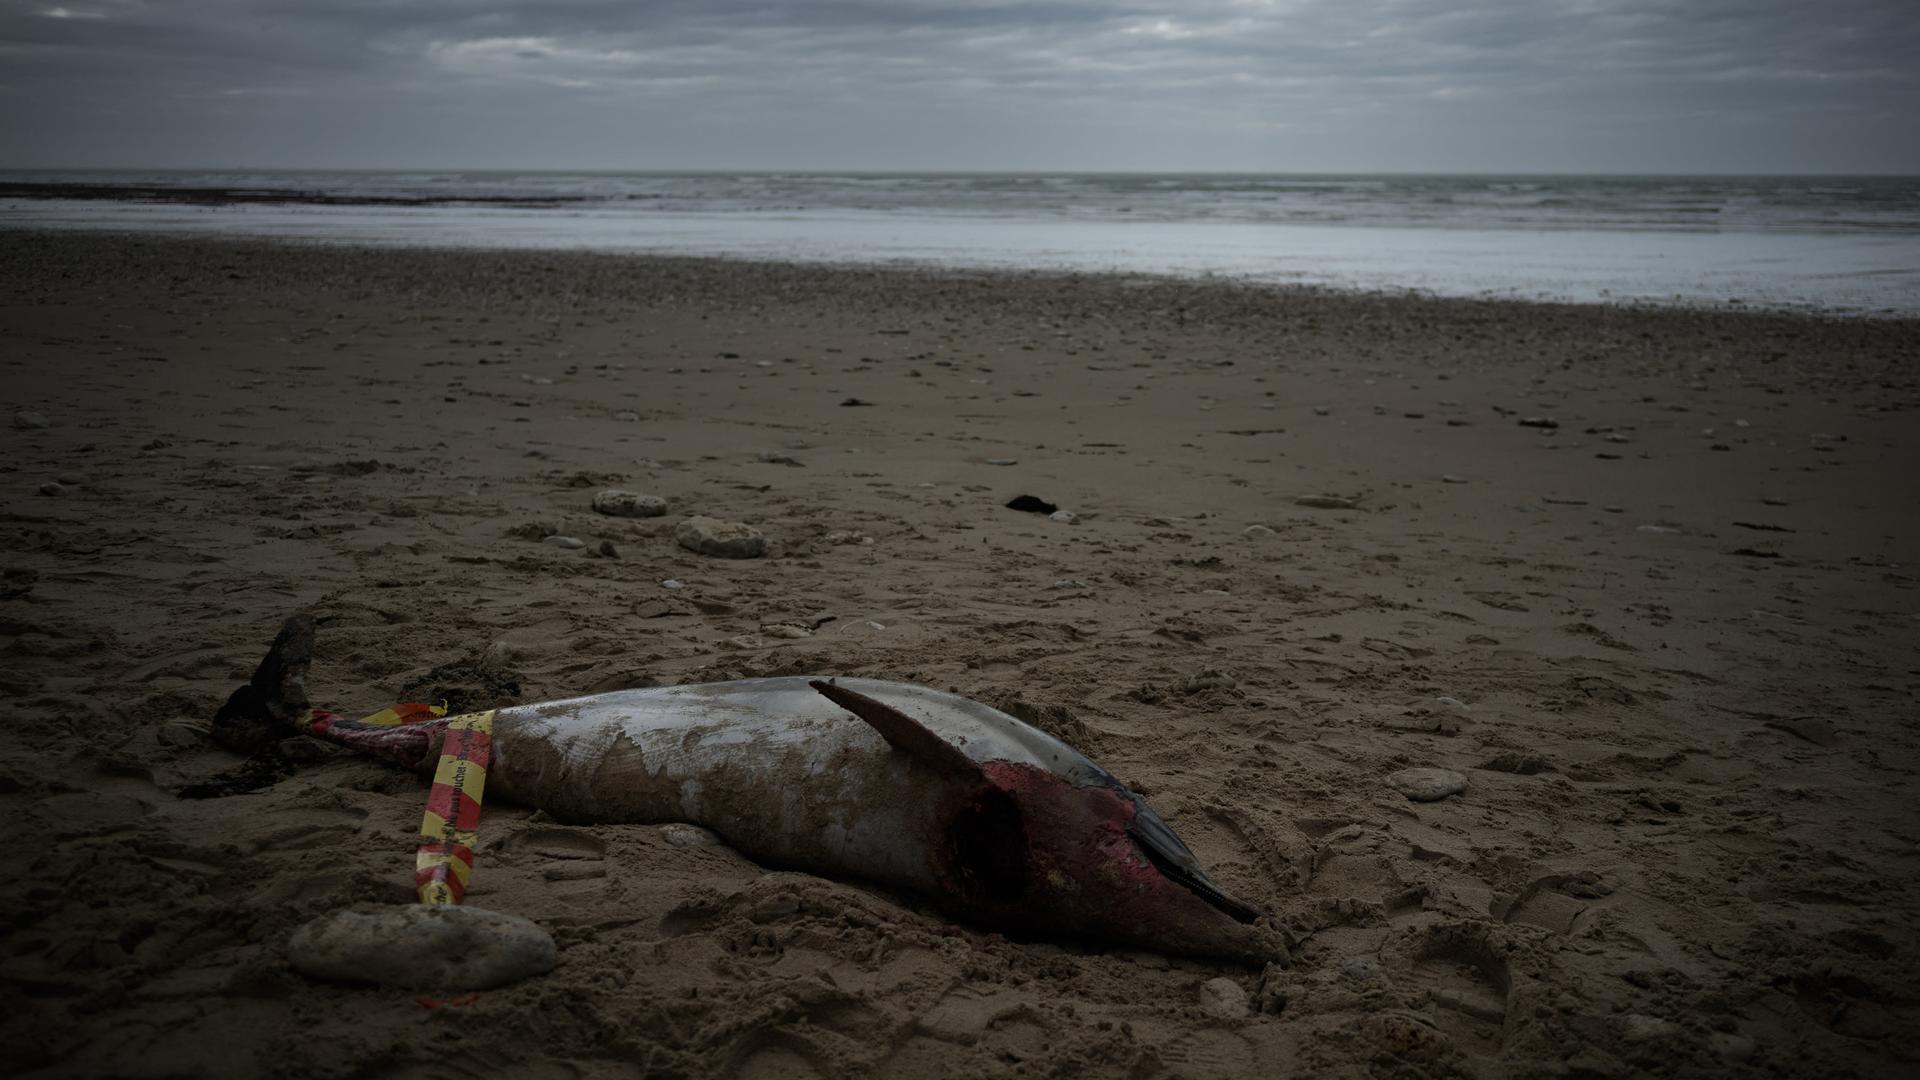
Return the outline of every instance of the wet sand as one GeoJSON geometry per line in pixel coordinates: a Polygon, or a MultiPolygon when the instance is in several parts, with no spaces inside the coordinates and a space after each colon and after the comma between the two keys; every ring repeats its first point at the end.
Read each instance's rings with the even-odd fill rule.
{"type": "Polygon", "coordinates": [[[1500,1075],[1894,1075],[1920,1059],[1920,813],[1915,522],[1920,522],[1920,325],[1899,322],[1359,296],[1133,278],[847,269],[584,255],[365,251],[257,243],[0,233],[0,355],[6,383],[0,624],[0,803],[13,834],[1,853],[0,1040],[19,1075],[444,1077],[488,1069],[532,1076],[1500,1075]],[[240,763],[205,740],[205,723],[292,610],[320,617],[315,697],[348,714],[448,690],[475,702],[550,698],[619,687],[813,671],[927,683],[1038,715],[1149,798],[1230,891],[1270,909],[1294,941],[1292,965],[1252,970],[1075,941],[1014,939],[949,922],[914,897],[757,866],[724,848],[676,846],[655,826],[568,827],[489,802],[470,902],[538,919],[562,945],[553,975],[432,1009],[406,993],[313,984],[287,969],[285,940],[302,921],[349,904],[407,902],[422,780],[321,752],[257,793],[178,799],[240,763]],[[715,560],[676,547],[671,526],[693,513],[754,525],[769,540],[763,559],[715,560]],[[1464,793],[1416,804],[1385,784],[1397,770],[1432,766],[1464,774],[1464,793]],[[667,498],[663,519],[605,518],[588,504],[606,486],[667,498]],[[1060,505],[1073,523],[1004,508],[1022,493],[1060,505]]]}

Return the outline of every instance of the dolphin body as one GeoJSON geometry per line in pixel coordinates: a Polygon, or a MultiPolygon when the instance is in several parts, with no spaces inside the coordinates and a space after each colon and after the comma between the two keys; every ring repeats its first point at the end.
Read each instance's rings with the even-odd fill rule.
{"type": "MultiPolygon", "coordinates": [[[[1278,932],[1254,923],[1258,913],[1213,882],[1178,836],[1134,792],[1070,745],[1005,713],[960,696],[914,685],[863,679],[782,677],[628,690],[500,709],[494,715],[486,790],[576,824],[691,822],[708,828],[745,855],[766,864],[882,883],[927,895],[958,918],[1021,932],[1103,938],[1161,951],[1257,963],[1285,957],[1278,932]]],[[[251,684],[236,691],[222,716],[265,711],[279,718],[305,708],[303,675],[312,629],[290,622],[251,684]]],[[[429,770],[437,758],[444,720],[384,729],[335,724],[321,735],[403,766],[429,770]]]]}

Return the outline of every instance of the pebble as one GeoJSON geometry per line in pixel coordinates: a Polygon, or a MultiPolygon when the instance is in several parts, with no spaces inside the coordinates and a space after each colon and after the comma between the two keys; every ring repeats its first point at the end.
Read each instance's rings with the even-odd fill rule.
{"type": "Polygon", "coordinates": [[[1318,416],[1326,416],[1330,415],[1331,409],[1325,406],[1315,406],[1313,409],[1314,414],[1318,416]]]}
{"type": "Polygon", "coordinates": [[[637,422],[640,418],[638,412],[628,411],[621,411],[615,413],[613,417],[616,421],[625,422],[637,422]]]}
{"type": "Polygon", "coordinates": [[[1559,428],[1559,422],[1553,418],[1536,416],[1537,417],[1525,417],[1518,420],[1519,426],[1552,430],[1559,428]]]}
{"type": "Polygon", "coordinates": [[[63,496],[68,493],[68,487],[56,481],[49,481],[39,485],[38,494],[45,496],[63,496]]]}
{"type": "Polygon", "coordinates": [[[1252,538],[1263,538],[1278,535],[1274,530],[1264,525],[1256,524],[1247,527],[1242,531],[1242,535],[1252,538]]]}
{"type": "Polygon", "coordinates": [[[50,426],[50,422],[46,416],[38,412],[26,411],[21,411],[14,414],[13,423],[16,428],[26,430],[46,429],[50,426]]]}
{"type": "Polygon", "coordinates": [[[661,587],[671,590],[679,590],[684,588],[684,583],[674,579],[665,579],[660,582],[661,587]]]}
{"type": "Polygon", "coordinates": [[[1454,484],[1464,484],[1468,482],[1465,478],[1451,474],[1444,474],[1441,478],[1443,483],[1454,484]]]}
{"type": "Polygon", "coordinates": [[[1651,534],[1680,534],[1681,529],[1677,527],[1653,524],[1636,525],[1636,531],[1651,534]]]}
{"type": "Polygon", "coordinates": [[[289,942],[288,955],[294,969],[314,979],[379,985],[425,991],[466,991],[491,989],[552,971],[558,959],[554,939],[540,926],[518,916],[471,907],[408,905],[369,910],[342,910],[324,916],[299,928],[289,942]]]}
{"type": "Polygon", "coordinates": [[[1070,578],[1064,578],[1054,581],[1050,587],[1055,590],[1074,589],[1084,589],[1090,587],[1085,580],[1070,578]]]}
{"type": "Polygon", "coordinates": [[[1296,505],[1304,507],[1326,509],[1352,510],[1357,508],[1357,502],[1350,498],[1325,495],[1310,495],[1297,497],[1294,501],[1296,505]]]}
{"type": "Polygon", "coordinates": [[[1386,779],[1387,785],[1416,803],[1436,801],[1464,791],[1467,786],[1467,778],[1456,771],[1435,768],[1421,767],[1406,769],[1389,775],[1386,779]]]}
{"type": "Polygon", "coordinates": [[[161,726],[157,733],[157,740],[163,745],[180,748],[199,746],[208,740],[210,733],[210,726],[204,722],[183,718],[169,721],[161,726]]]}
{"type": "Polygon", "coordinates": [[[1209,1015],[1229,1020],[1245,1018],[1249,1013],[1248,996],[1244,988],[1234,980],[1224,976],[1207,980],[1200,985],[1198,992],[1200,1008],[1209,1015]]]}
{"type": "Polygon", "coordinates": [[[1360,981],[1365,981],[1376,977],[1379,973],[1379,968],[1376,961],[1368,957],[1353,957],[1344,961],[1341,966],[1342,973],[1348,977],[1360,981]]]}
{"type": "Polygon", "coordinates": [[[1058,510],[1049,515],[1050,520],[1061,523],[1071,524],[1077,521],[1077,515],[1070,511],[1062,510],[1058,510]]]}
{"type": "Polygon", "coordinates": [[[1634,1042],[1643,1042],[1682,1034],[1685,1029],[1669,1021],[1643,1014],[1629,1014],[1621,1018],[1622,1035],[1626,1040],[1634,1042]]]}
{"type": "Polygon", "coordinates": [[[711,517],[695,516],[682,521],[674,528],[674,537],[679,546],[690,551],[715,557],[743,559],[759,557],[765,553],[765,538],[758,530],[741,523],[722,521],[711,517]]]}
{"type": "Polygon", "coordinates": [[[657,496],[616,489],[608,489],[597,492],[592,501],[592,510],[609,516],[638,518],[663,516],[667,509],[666,500],[657,496]]]}
{"type": "Polygon", "coordinates": [[[997,466],[1011,466],[1017,464],[1017,459],[1005,458],[993,458],[986,461],[987,464],[997,466]]]}
{"type": "Polygon", "coordinates": [[[668,823],[659,826],[659,830],[665,840],[671,845],[678,847],[693,847],[718,846],[723,842],[716,834],[702,827],[686,823],[668,823]]]}
{"type": "Polygon", "coordinates": [[[758,454],[758,460],[764,463],[785,465],[795,467],[803,467],[804,463],[790,453],[774,451],[763,451],[758,454]]]}
{"type": "Polygon", "coordinates": [[[1231,689],[1237,686],[1237,680],[1230,675],[1217,669],[1206,669],[1187,678],[1183,683],[1183,690],[1188,693],[1194,693],[1210,689],[1231,689]]]}
{"type": "Polygon", "coordinates": [[[584,541],[574,537],[556,534],[544,538],[543,543],[563,549],[579,549],[585,547],[584,541]]]}
{"type": "Polygon", "coordinates": [[[1758,1049],[1754,1039],[1735,1033],[1717,1032],[1710,1035],[1710,1043],[1715,1051],[1723,1058],[1730,1061],[1744,1061],[1750,1059],[1758,1049]]]}

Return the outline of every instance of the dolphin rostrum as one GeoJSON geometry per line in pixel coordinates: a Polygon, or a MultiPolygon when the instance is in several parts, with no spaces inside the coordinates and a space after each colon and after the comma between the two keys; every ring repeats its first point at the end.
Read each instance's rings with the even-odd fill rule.
{"type": "MultiPolygon", "coordinates": [[[[1171,828],[1119,780],[1064,742],[996,709],[951,693],[905,684],[854,678],[782,677],[628,690],[500,709],[494,714],[487,790],[569,822],[587,824],[691,822],[708,828],[744,855],[770,865],[872,881],[925,894],[958,918],[1019,932],[1103,938],[1162,951],[1256,963],[1285,956],[1278,931],[1254,923],[1259,913],[1214,882],[1171,828]]],[[[237,690],[216,721],[216,732],[269,722],[282,726],[308,709],[302,678],[311,649],[312,621],[296,615],[247,687],[237,690]]],[[[408,769],[434,765],[446,720],[382,728],[337,723],[317,733],[408,769]]]]}

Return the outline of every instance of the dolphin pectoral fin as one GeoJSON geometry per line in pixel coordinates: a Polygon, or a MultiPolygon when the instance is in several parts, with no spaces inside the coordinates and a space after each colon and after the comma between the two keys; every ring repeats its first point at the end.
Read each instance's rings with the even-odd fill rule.
{"type": "Polygon", "coordinates": [[[868,696],[828,681],[809,680],[809,686],[872,727],[894,748],[945,775],[981,779],[983,775],[978,765],[962,751],[913,718],[868,696]]]}
{"type": "Polygon", "coordinates": [[[1207,875],[1185,846],[1157,816],[1145,810],[1128,825],[1128,834],[1161,874],[1192,892],[1212,906],[1239,922],[1251,923],[1261,915],[1261,911],[1228,894],[1207,875]]]}

